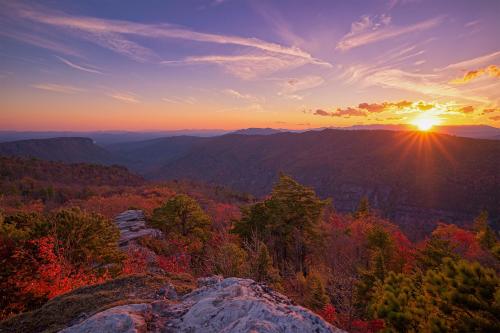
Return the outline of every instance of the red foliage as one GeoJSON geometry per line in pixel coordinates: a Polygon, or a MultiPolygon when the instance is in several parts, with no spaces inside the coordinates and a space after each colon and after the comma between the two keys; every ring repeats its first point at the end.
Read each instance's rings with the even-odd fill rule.
{"type": "Polygon", "coordinates": [[[167,272],[179,273],[184,272],[188,272],[190,267],[191,257],[188,251],[188,246],[184,243],[178,240],[170,239],[169,242],[170,253],[174,253],[170,256],[156,255],[156,262],[160,268],[167,272]]]}
{"type": "Polygon", "coordinates": [[[336,310],[334,306],[333,305],[329,303],[321,310],[318,313],[323,319],[332,324],[333,324],[336,322],[337,318],[336,310]]]}
{"type": "Polygon", "coordinates": [[[78,269],[69,263],[63,256],[64,250],[56,241],[54,237],[48,236],[26,242],[28,247],[23,247],[19,249],[14,253],[14,257],[27,263],[15,275],[15,284],[23,294],[29,294],[39,297],[46,297],[50,299],[59,295],[80,287],[100,283],[110,278],[108,274],[98,275],[78,269]]]}
{"type": "Polygon", "coordinates": [[[122,274],[126,275],[133,274],[137,274],[147,272],[148,260],[150,256],[150,251],[144,248],[140,247],[130,247],[127,252],[127,256],[123,263],[122,274]]]}
{"type": "Polygon", "coordinates": [[[380,331],[385,328],[385,324],[383,320],[379,319],[375,319],[373,320],[368,321],[358,320],[354,320],[352,323],[352,332],[361,333],[375,333],[380,331]]]}
{"type": "Polygon", "coordinates": [[[436,229],[431,234],[442,239],[445,239],[451,242],[455,252],[466,259],[473,261],[479,260],[487,256],[487,253],[482,249],[480,244],[473,231],[466,230],[461,228],[455,225],[449,224],[444,224],[440,223],[436,229]]]}

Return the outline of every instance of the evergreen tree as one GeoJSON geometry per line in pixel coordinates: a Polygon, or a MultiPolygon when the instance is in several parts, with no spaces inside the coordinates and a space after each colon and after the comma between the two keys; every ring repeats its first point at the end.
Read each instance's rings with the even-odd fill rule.
{"type": "Polygon", "coordinates": [[[423,330],[422,324],[426,319],[426,313],[424,303],[422,298],[419,294],[419,283],[416,278],[390,272],[384,282],[377,282],[373,292],[372,301],[370,305],[370,311],[375,318],[383,319],[386,325],[387,331],[394,332],[419,332],[423,330]]]}
{"type": "Polygon", "coordinates": [[[429,320],[432,331],[493,332],[500,332],[500,280],[494,270],[482,267],[479,263],[470,263],[464,260],[456,261],[445,259],[443,264],[439,269],[428,271],[424,279],[423,290],[433,309],[430,313],[438,314],[429,320]]]}
{"type": "Polygon", "coordinates": [[[326,293],[323,283],[317,273],[313,272],[307,276],[306,281],[306,294],[305,305],[309,308],[315,311],[320,311],[331,301],[326,293]]]}
{"type": "Polygon", "coordinates": [[[256,261],[253,266],[255,267],[253,277],[257,281],[272,284],[279,285],[280,278],[278,270],[273,267],[272,259],[265,244],[259,241],[259,243],[256,261]]]}
{"type": "Polygon", "coordinates": [[[208,240],[210,233],[211,221],[209,217],[194,199],[184,194],[177,194],[160,207],[154,210],[152,218],[152,225],[164,232],[167,237],[186,239],[195,239],[204,242],[208,240]]]}
{"type": "Polygon", "coordinates": [[[423,248],[417,252],[416,259],[417,266],[424,272],[430,269],[434,269],[439,267],[443,262],[444,258],[458,259],[457,255],[453,251],[450,240],[442,239],[436,236],[431,236],[429,240],[426,241],[424,248],[423,248]]]}
{"type": "Polygon", "coordinates": [[[358,204],[358,206],[354,214],[352,215],[356,218],[362,218],[370,215],[371,213],[371,206],[370,206],[368,198],[365,196],[363,196],[358,204]]]}
{"type": "Polygon", "coordinates": [[[247,240],[255,235],[266,244],[273,257],[277,259],[276,263],[282,272],[287,273],[301,271],[307,276],[308,270],[306,259],[312,246],[318,246],[322,241],[321,235],[318,231],[318,226],[320,222],[324,207],[328,204],[328,201],[319,199],[311,188],[303,186],[288,176],[281,174],[271,193],[269,198],[248,208],[242,210],[242,218],[236,222],[233,231],[247,240]]]}
{"type": "Polygon", "coordinates": [[[488,215],[487,211],[483,210],[474,221],[473,227],[476,232],[476,236],[480,243],[483,248],[490,250],[494,247],[497,242],[497,239],[495,233],[489,225],[488,222],[488,215]]]}

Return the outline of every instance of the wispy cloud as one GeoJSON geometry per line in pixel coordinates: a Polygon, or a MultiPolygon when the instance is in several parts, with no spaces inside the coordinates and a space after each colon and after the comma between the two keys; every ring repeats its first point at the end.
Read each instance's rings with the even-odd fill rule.
{"type": "Polygon", "coordinates": [[[162,100],[163,101],[167,103],[176,104],[187,104],[194,105],[197,101],[195,98],[191,97],[182,98],[178,97],[163,97],[162,100]]]}
{"type": "Polygon", "coordinates": [[[305,76],[301,77],[292,78],[288,79],[283,82],[282,87],[281,93],[285,95],[292,94],[297,92],[314,88],[321,85],[326,81],[322,77],[318,76],[305,76]]]}
{"type": "Polygon", "coordinates": [[[68,66],[78,70],[87,72],[92,73],[99,74],[103,74],[102,72],[96,69],[88,67],[85,67],[74,63],[64,58],[57,56],[55,56],[55,57],[68,66]]]}
{"type": "MultiPolygon", "coordinates": [[[[259,54],[227,55],[190,56],[180,60],[168,61],[160,62],[165,65],[181,65],[204,64],[214,64],[222,67],[231,74],[242,79],[250,79],[271,74],[280,70],[296,68],[311,62],[309,60],[301,57],[282,55],[278,55],[270,53],[259,54]]],[[[316,63],[314,64],[331,67],[328,63],[316,63]]]]}
{"type": "Polygon", "coordinates": [[[6,29],[0,29],[0,35],[1,35],[29,44],[42,48],[54,51],[63,54],[79,57],[81,56],[77,51],[67,46],[60,42],[42,37],[38,34],[31,33],[18,31],[14,31],[6,29]]]}
{"type": "Polygon", "coordinates": [[[391,26],[391,17],[386,15],[373,17],[363,16],[360,21],[352,22],[351,31],[344,36],[337,44],[336,49],[341,51],[345,51],[362,46],[373,43],[407,34],[430,29],[438,25],[443,21],[443,17],[437,17],[406,26],[391,26]]]}
{"type": "Polygon", "coordinates": [[[486,75],[490,77],[499,78],[500,78],[500,68],[495,65],[491,65],[484,68],[482,68],[475,70],[469,71],[462,77],[451,80],[450,83],[455,84],[465,84],[478,78],[486,75]]]}
{"type": "Polygon", "coordinates": [[[80,88],[69,85],[64,85],[49,83],[38,83],[40,84],[35,84],[31,86],[33,87],[42,90],[67,94],[72,94],[85,91],[85,89],[80,88]]]}
{"type": "Polygon", "coordinates": [[[127,103],[134,104],[140,103],[139,97],[136,94],[128,92],[112,92],[107,94],[107,96],[108,96],[119,101],[127,103]]]}
{"type": "Polygon", "coordinates": [[[471,68],[479,66],[496,61],[500,60],[500,51],[496,51],[496,52],[491,53],[473,58],[464,60],[456,63],[453,63],[445,67],[440,69],[441,70],[456,69],[468,70],[471,68]]]}
{"type": "Polygon", "coordinates": [[[150,50],[126,39],[125,36],[132,35],[147,38],[182,39],[198,42],[235,45],[253,48],[262,51],[306,59],[310,63],[323,63],[310,54],[296,47],[290,47],[254,38],[198,32],[185,28],[169,24],[148,24],[117,20],[103,19],[80,16],[71,16],[64,13],[52,11],[40,7],[35,10],[27,6],[11,4],[9,8],[20,17],[44,24],[65,28],[70,32],[77,32],[89,34],[93,37],[88,39],[118,52],[142,59],[143,55],[151,56],[150,50]]]}
{"type": "Polygon", "coordinates": [[[227,95],[234,97],[238,99],[249,100],[256,99],[256,97],[249,94],[245,94],[240,92],[233,89],[224,89],[222,92],[227,95]]]}
{"type": "Polygon", "coordinates": [[[363,82],[368,85],[373,85],[409,91],[430,96],[453,97],[453,98],[462,99],[483,103],[487,103],[489,102],[488,98],[482,95],[469,93],[464,94],[464,91],[458,89],[442,81],[442,77],[437,74],[413,73],[398,69],[387,69],[373,72],[368,76],[364,77],[363,82]]]}

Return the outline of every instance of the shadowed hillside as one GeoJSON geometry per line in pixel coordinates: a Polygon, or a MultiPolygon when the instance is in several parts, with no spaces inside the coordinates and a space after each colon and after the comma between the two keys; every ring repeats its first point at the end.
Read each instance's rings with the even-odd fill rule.
{"type": "Polygon", "coordinates": [[[34,139],[8,142],[0,143],[0,155],[6,156],[31,157],[42,159],[72,163],[80,162],[106,164],[113,164],[118,161],[108,151],[94,143],[92,139],[80,137],[60,137],[62,138],[40,139],[34,139]]]}
{"type": "Polygon", "coordinates": [[[487,208],[493,216],[498,213],[500,177],[498,173],[500,166],[500,143],[496,141],[469,139],[430,133],[379,131],[357,131],[325,130],[320,132],[288,133],[264,136],[229,135],[208,139],[184,152],[184,156],[165,165],[157,172],[148,176],[165,179],[182,178],[199,180],[227,185],[235,189],[261,195],[268,192],[280,171],[287,173],[308,185],[313,186],[321,196],[333,197],[336,208],[345,211],[354,209],[361,197],[365,196],[388,216],[394,217],[423,214],[430,218],[442,217],[452,219],[457,216],[475,214],[482,208],[487,208]],[[449,217],[445,211],[454,211],[449,217]],[[424,208],[425,212],[413,211],[424,208]]]}

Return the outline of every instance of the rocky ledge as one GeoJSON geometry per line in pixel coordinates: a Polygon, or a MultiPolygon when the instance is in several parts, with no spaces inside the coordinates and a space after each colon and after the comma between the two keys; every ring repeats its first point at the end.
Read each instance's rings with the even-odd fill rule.
{"type": "Polygon", "coordinates": [[[286,297],[261,284],[249,279],[231,278],[224,278],[217,276],[198,280],[199,288],[175,301],[177,297],[172,289],[167,286],[160,291],[161,299],[148,303],[132,304],[113,307],[98,313],[75,325],[62,330],[63,333],[84,333],[91,332],[112,333],[161,332],[167,333],[174,332],[222,332],[226,333],[247,332],[273,333],[278,332],[313,332],[317,333],[330,332],[344,332],[334,327],[312,312],[300,306],[295,305],[286,297]]]}
{"type": "Polygon", "coordinates": [[[120,247],[126,247],[134,240],[144,236],[161,237],[161,231],[153,228],[147,228],[145,223],[145,219],[143,211],[139,210],[128,210],[121,213],[115,217],[115,222],[118,227],[120,231],[120,236],[119,243],[120,247]]]}

